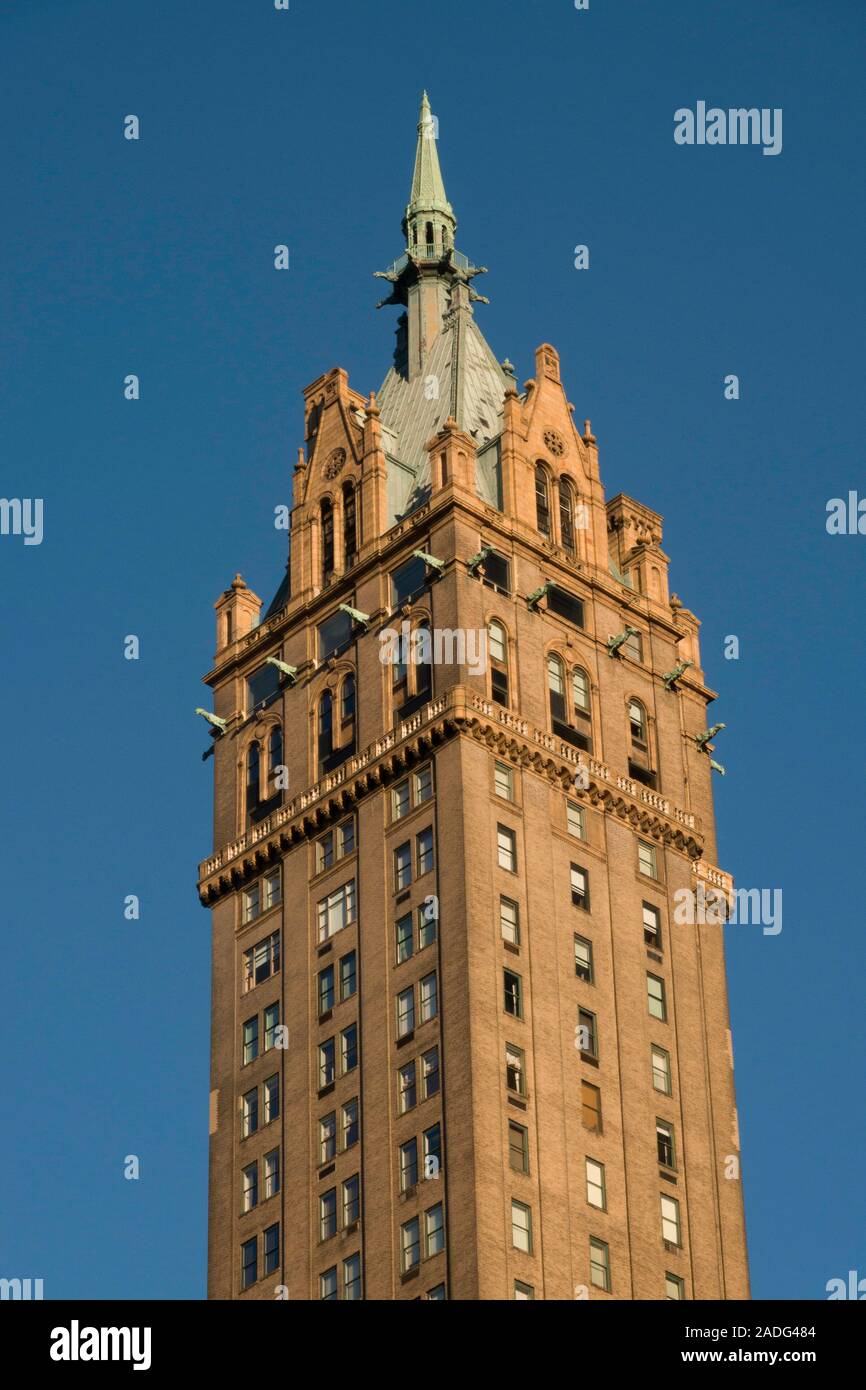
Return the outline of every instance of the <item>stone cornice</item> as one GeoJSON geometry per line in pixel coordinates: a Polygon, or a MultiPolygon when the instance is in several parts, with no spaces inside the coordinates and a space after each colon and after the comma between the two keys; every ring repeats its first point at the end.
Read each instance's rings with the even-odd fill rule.
{"type": "Polygon", "coordinates": [[[580,756],[570,745],[462,686],[455,686],[397,725],[343,765],[207,858],[199,866],[199,897],[206,907],[232,892],[301,841],[309,841],[381,786],[386,786],[428,756],[443,742],[460,734],[481,741],[496,752],[605,812],[629,822],[637,831],[696,860],[704,853],[699,819],[631,779],[617,775],[602,762],[580,756]],[[574,778],[578,766],[586,769],[588,788],[576,789],[574,778]]]}

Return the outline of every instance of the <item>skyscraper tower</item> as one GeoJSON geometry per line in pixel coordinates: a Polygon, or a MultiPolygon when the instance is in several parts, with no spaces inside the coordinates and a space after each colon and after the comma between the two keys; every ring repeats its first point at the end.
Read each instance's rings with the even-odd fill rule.
{"type": "Polygon", "coordinates": [[[218,600],[214,669],[214,853],[200,865],[199,888],[213,927],[209,1292],[210,1298],[379,1299],[748,1298],[748,1278],[721,923],[685,921],[698,890],[728,893],[731,879],[717,867],[707,707],[714,698],[701,667],[698,618],[670,594],[660,515],[622,494],[606,502],[591,423],[576,429],[553,346],[536,348],[534,377],[520,389],[510,363],[497,361],[475,321],[477,266],[456,247],[456,222],[441,175],[435,122],[424,94],[402,254],[382,275],[399,310],[396,354],[378,396],[358,394],[336,367],[305,388],[305,440],[295,470],[287,576],[267,610],[239,576],[218,600]]]}

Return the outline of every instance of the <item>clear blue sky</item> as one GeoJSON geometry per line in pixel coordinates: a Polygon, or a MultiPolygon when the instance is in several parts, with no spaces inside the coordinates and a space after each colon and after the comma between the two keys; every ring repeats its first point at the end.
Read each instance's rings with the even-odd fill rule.
{"type": "Polygon", "coordinates": [[[538,342],[555,343],[577,419],[592,417],[608,496],[622,490],[663,513],[674,588],[703,621],[703,660],[727,729],[718,746],[729,775],[716,783],[721,862],[743,886],[784,890],[783,934],[729,927],[728,956],[754,1294],[820,1299],[827,1279],[866,1268],[864,1234],[863,583],[866,537],[828,537],[826,500],[866,486],[863,462],[863,7],[859,0],[596,1],[582,14],[567,0],[534,4],[421,0],[292,1],[287,14],[260,0],[41,3],[2,6],[0,61],[4,233],[0,264],[0,496],[45,498],[43,545],[0,536],[3,755],[2,1192],[0,1274],[45,1278],[46,1296],[199,1298],[205,1292],[209,922],[195,894],[196,864],[210,849],[211,770],[204,727],[192,716],[214,648],[213,602],[238,569],[267,601],[283,576],[285,536],[272,528],[302,434],[301,388],[337,363],[360,391],[379,388],[393,343],[394,311],[372,308],[384,291],[370,276],[400,253],[420,88],[429,88],[461,248],[490,267],[478,318],[494,350],[528,378],[538,342]],[[674,145],[672,113],[696,103],[784,108],[784,152],[674,145]],[[141,1181],[123,1181],[124,1155],[140,1155],[141,1181]],[[290,245],[292,270],[273,270],[273,246],[290,245]],[[141,637],[140,662],[122,659],[126,633],[141,637]],[[141,895],[141,921],[124,921],[123,898],[141,895]],[[140,375],[141,401],[123,400],[123,377],[140,375]],[[740,375],[741,400],[723,399],[723,376],[740,375]],[[141,140],[121,138],[126,114],[141,117],[141,140]],[[575,244],[590,245],[591,270],[573,269],[575,244]],[[739,635],[740,661],[723,660],[725,635],[739,635]]]}

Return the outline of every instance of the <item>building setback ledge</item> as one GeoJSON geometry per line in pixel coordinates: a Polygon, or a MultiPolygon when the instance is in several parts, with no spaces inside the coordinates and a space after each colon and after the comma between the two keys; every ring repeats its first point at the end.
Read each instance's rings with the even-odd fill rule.
{"type": "MultiPolygon", "coordinates": [[[[563,791],[630,822],[640,833],[700,861],[703,849],[699,819],[633,779],[616,774],[605,764],[576,750],[567,742],[530,724],[516,713],[491,702],[466,687],[455,686],[427,704],[281,808],[203,861],[199,867],[199,897],[206,907],[236,889],[299,842],[316,837],[330,822],[347,814],[362,799],[401,776],[450,738],[461,735],[481,741],[505,758],[560,785],[563,791]],[[574,777],[580,767],[588,786],[578,787],[574,777]]],[[[707,870],[708,880],[726,888],[731,881],[718,870],[707,870]]]]}

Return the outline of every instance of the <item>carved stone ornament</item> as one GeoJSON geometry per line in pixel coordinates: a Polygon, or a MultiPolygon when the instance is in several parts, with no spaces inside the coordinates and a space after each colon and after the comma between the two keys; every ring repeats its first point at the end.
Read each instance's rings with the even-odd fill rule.
{"type": "Polygon", "coordinates": [[[324,476],[329,479],[335,478],[343,467],[346,461],[346,449],[339,447],[332,451],[327,460],[324,469],[324,476]]]}
{"type": "Polygon", "coordinates": [[[566,445],[562,436],[555,429],[549,429],[544,432],[543,437],[545,445],[552,456],[559,458],[563,456],[566,451],[566,445]]]}

